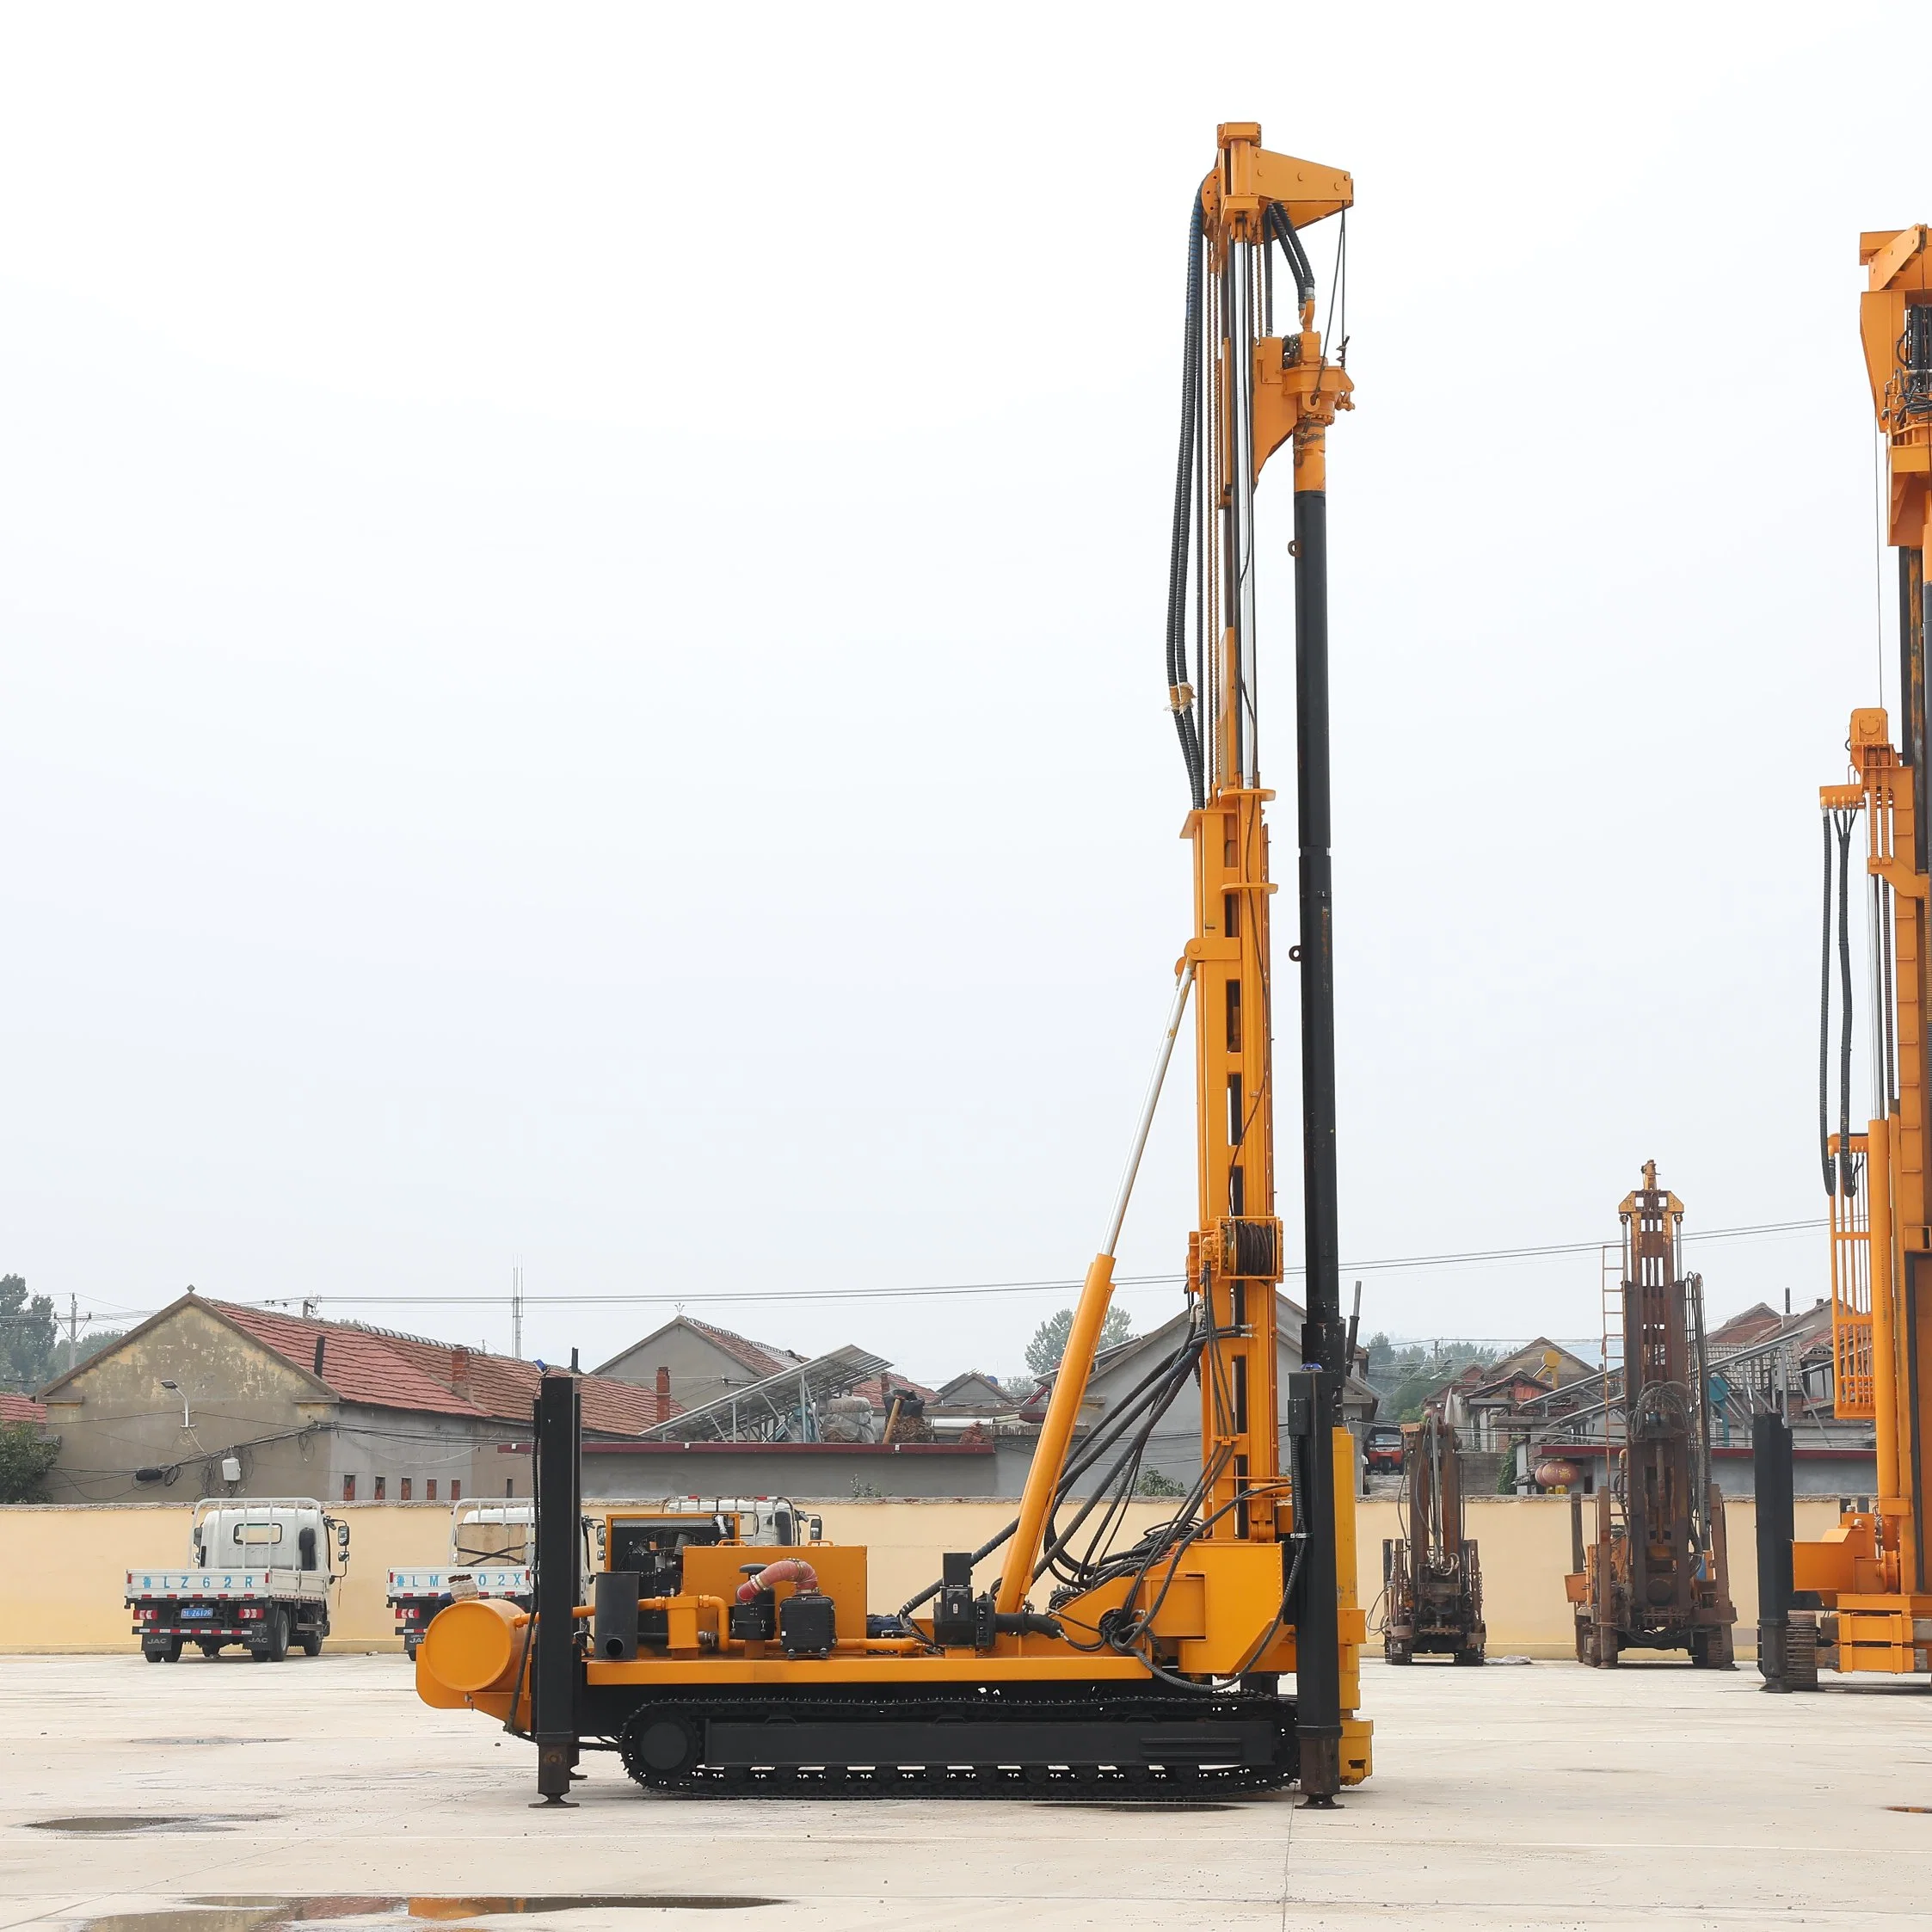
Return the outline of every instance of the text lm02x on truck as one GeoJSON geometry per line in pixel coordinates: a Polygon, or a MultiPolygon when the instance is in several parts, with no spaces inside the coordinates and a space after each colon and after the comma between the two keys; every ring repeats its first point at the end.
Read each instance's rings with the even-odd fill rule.
{"type": "Polygon", "coordinates": [[[194,1642],[212,1659],[227,1645],[245,1648],[261,1661],[280,1661],[293,1644],[315,1657],[329,1629],[329,1594],[346,1572],[349,1540],[348,1524],[329,1517],[313,1498],[205,1498],[196,1504],[190,1528],[190,1566],[183,1569],[127,1572],[126,1595],[144,1655],[150,1663],[178,1662],[185,1644],[194,1642]]]}

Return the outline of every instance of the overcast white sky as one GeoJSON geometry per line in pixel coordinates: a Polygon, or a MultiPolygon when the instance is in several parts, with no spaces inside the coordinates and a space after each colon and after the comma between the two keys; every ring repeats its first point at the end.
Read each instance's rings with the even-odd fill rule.
{"type": "MultiPolygon", "coordinates": [[[[1222,119],[1259,118],[1268,144],[1353,170],[1348,321],[1359,408],[1331,438],[1343,1228],[1351,1260],[1603,1238],[1646,1157],[1707,1228],[1815,1215],[1817,784],[1838,776],[1848,710],[1877,696],[1872,427],[1855,334],[1857,232],[1932,214],[1925,132],[1872,77],[1925,23],[1912,6],[1141,8],[8,7],[0,12],[0,1266],[86,1308],[153,1309],[177,1291],[323,1297],[325,1312],[507,1345],[508,1309],[437,1304],[472,1295],[649,1295],[808,1352],[858,1339],[922,1378],[1011,1366],[1059,1294],[735,1302],[733,1295],[1077,1277],[1100,1234],[1187,926],[1184,779],[1165,707],[1160,634],[1187,206],[1222,119]]],[[[1592,1333],[1597,1258],[1366,1274],[1365,1326],[1406,1334],[1592,1333]]],[[[1187,1069],[1178,1066],[1123,1246],[1123,1274],[1172,1270],[1195,1216],[1187,1069]]],[[[1263,487],[1264,760],[1292,797],[1287,490],[1263,487]]],[[[1715,1311],[1825,1286],[1819,1234],[1695,1250],[1715,1311]]],[[[600,1360],[671,1309],[533,1306],[528,1350],[600,1360]]],[[[1297,1175],[1293,1014],[1283,1029],[1282,1170],[1297,1175]]],[[[1177,1290],[1124,1291],[1144,1326],[1177,1290]]]]}

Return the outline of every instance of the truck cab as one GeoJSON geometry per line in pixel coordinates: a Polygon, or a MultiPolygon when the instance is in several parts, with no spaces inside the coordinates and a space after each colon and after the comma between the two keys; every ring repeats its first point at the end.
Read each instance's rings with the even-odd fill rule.
{"type": "Polygon", "coordinates": [[[387,1597],[406,1658],[413,1658],[428,1624],[440,1608],[459,1597],[501,1597],[529,1609],[532,1599],[532,1503],[512,1501],[494,1503],[466,1501],[452,1505],[449,1560],[440,1566],[391,1569],[387,1597]]]}
{"type": "Polygon", "coordinates": [[[126,1597],[145,1658],[156,1663],[177,1661],[191,1641],[210,1659],[231,1645],[244,1649],[261,1661],[280,1661],[293,1646],[317,1656],[329,1629],[329,1594],[347,1571],[349,1526],[328,1516],[316,1499],[298,1498],[204,1498],[195,1504],[189,1528],[189,1566],[182,1570],[127,1572],[126,1597]]]}

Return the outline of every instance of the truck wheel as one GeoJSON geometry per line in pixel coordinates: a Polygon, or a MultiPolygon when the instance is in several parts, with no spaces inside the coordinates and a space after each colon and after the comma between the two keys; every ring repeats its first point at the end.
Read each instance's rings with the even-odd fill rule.
{"type": "Polygon", "coordinates": [[[298,1635],[299,1645],[305,1654],[311,1658],[319,1656],[323,1646],[324,1632],[319,1626],[302,1629],[298,1635]]]}
{"type": "Polygon", "coordinates": [[[288,1646],[288,1622],[286,1611],[278,1606],[269,1608],[264,1620],[265,1643],[253,1653],[256,1661],[281,1661],[286,1657],[288,1646]]]}
{"type": "Polygon", "coordinates": [[[406,1659],[412,1661],[415,1658],[421,1642],[420,1635],[413,1634],[404,1635],[403,1643],[403,1651],[406,1659]]]}
{"type": "Polygon", "coordinates": [[[179,1636],[169,1639],[164,1639],[154,1643],[144,1643],[143,1653],[146,1660],[151,1664],[178,1662],[182,1648],[182,1640],[179,1636]]]}
{"type": "Polygon", "coordinates": [[[218,1658],[223,1647],[221,1642],[211,1640],[203,1640],[198,1643],[198,1646],[204,1657],[212,1659],[218,1658]]]}

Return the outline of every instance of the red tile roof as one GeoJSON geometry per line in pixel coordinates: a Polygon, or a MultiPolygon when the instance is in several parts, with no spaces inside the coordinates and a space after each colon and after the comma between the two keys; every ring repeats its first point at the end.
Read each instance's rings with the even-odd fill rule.
{"type": "Polygon", "coordinates": [[[807,1359],[787,1351],[774,1348],[689,1316],[679,1317],[686,1326],[698,1332],[732,1356],[740,1363],[761,1376],[772,1375],[807,1359]]]}
{"type": "Polygon", "coordinates": [[[475,1415],[488,1412],[456,1395],[447,1383],[430,1378],[399,1353],[394,1338],[352,1326],[287,1315],[275,1311],[202,1299],[204,1303],[299,1369],[313,1374],[317,1343],[323,1344],[323,1364],[318,1378],[342,1400],[374,1406],[460,1415],[475,1415]]]}
{"type": "Polygon", "coordinates": [[[44,1405],[23,1394],[0,1393],[0,1424],[25,1422],[44,1426],[46,1419],[46,1412],[44,1405]]]}
{"type": "MultiPolygon", "coordinates": [[[[320,1381],[341,1400],[369,1406],[529,1424],[541,1374],[534,1363],[477,1350],[206,1299],[205,1303],[292,1365],[312,1375],[317,1342],[324,1344],[320,1381]]],[[[585,1431],[608,1435],[635,1436],[660,1418],[655,1392],[611,1378],[591,1375],[581,1378],[585,1431]]]]}

